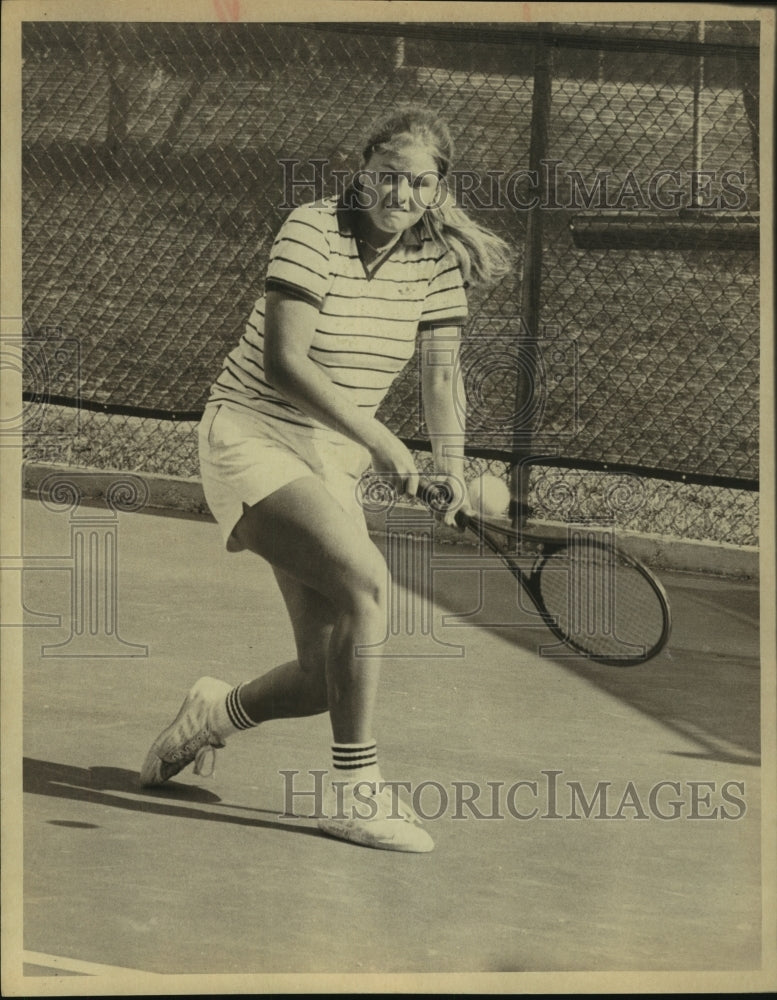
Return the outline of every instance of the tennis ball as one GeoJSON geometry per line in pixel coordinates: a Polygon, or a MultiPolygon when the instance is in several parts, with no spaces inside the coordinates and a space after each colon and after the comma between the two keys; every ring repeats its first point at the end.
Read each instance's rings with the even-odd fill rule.
{"type": "Polygon", "coordinates": [[[507,514],[510,498],[509,488],[504,480],[491,474],[483,474],[470,485],[470,496],[474,507],[484,516],[497,516],[507,514]]]}

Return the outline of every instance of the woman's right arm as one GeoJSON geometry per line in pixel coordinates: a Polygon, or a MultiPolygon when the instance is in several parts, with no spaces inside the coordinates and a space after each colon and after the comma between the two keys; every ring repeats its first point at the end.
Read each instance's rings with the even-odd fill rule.
{"type": "Polygon", "coordinates": [[[374,417],[366,415],[344,395],[309,357],[318,313],[315,306],[277,291],[268,291],[266,298],[264,346],[264,375],[273,387],[303,412],[365,447],[371,453],[374,471],[388,477],[407,494],[414,495],[418,486],[418,474],[411,454],[402,442],[374,417]]]}

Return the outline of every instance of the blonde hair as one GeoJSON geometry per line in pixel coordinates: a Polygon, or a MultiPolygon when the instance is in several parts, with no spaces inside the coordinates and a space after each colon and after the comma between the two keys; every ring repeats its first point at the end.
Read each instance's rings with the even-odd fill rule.
{"type": "MultiPolygon", "coordinates": [[[[445,192],[444,196],[433,203],[425,212],[421,222],[435,241],[455,254],[465,282],[474,285],[492,285],[511,270],[512,248],[502,239],[475,221],[445,192]]],[[[412,143],[427,149],[435,161],[440,177],[444,181],[449,172],[453,156],[453,141],[447,126],[434,112],[422,107],[410,106],[398,110],[375,125],[363,149],[363,156],[366,164],[377,149],[392,149],[412,143]]]]}

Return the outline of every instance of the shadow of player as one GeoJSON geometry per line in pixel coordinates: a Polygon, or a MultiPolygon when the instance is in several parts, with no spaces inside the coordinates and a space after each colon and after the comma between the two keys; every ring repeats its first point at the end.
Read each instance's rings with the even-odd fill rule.
{"type": "Polygon", "coordinates": [[[163,789],[140,789],[138,772],[122,768],[101,766],[83,768],[72,765],[29,758],[23,758],[23,789],[25,793],[63,798],[91,804],[182,818],[285,831],[316,837],[325,836],[314,827],[245,815],[234,815],[222,810],[231,808],[277,816],[277,812],[261,809],[249,809],[244,806],[231,806],[210,790],[197,786],[168,782],[163,789]],[[219,811],[196,806],[222,806],[219,811]]]}

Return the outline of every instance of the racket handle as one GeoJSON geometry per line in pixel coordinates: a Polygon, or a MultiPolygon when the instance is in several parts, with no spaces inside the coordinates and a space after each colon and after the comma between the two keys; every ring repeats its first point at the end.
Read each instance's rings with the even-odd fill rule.
{"type": "Polygon", "coordinates": [[[433,510],[437,512],[444,512],[454,500],[453,490],[447,482],[438,482],[422,477],[415,495],[433,510]]]}
{"type": "MultiPolygon", "coordinates": [[[[455,495],[450,483],[430,480],[422,477],[415,495],[424,502],[434,513],[444,513],[455,499],[455,495]]],[[[463,529],[469,525],[470,519],[463,509],[458,509],[454,516],[456,524],[463,529]]]]}

